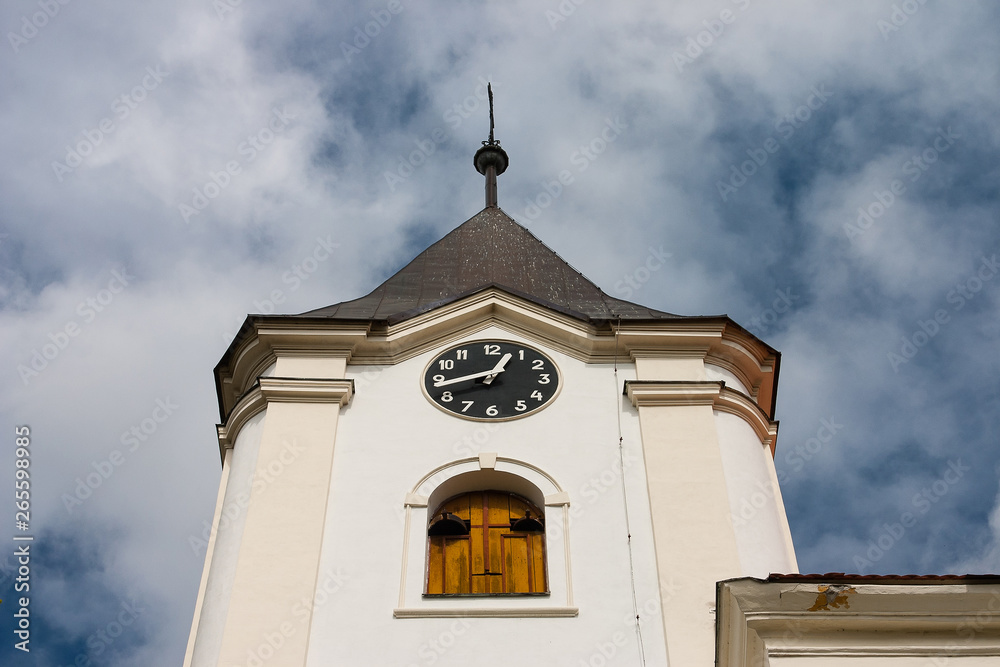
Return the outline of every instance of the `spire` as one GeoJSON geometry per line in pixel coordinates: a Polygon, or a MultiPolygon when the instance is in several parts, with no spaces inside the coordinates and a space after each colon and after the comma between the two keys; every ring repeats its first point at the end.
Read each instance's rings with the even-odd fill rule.
{"type": "Polygon", "coordinates": [[[412,318],[485,289],[494,287],[585,322],[595,322],[680,319],[679,316],[654,310],[607,295],[498,207],[484,209],[425,250],[399,271],[366,296],[304,313],[303,316],[338,320],[377,321],[393,324],[412,318]]]}
{"type": "Polygon", "coordinates": [[[478,149],[474,157],[474,164],[478,172],[486,177],[486,183],[485,187],[487,208],[498,206],[497,191],[497,176],[506,170],[509,160],[507,155],[494,136],[494,121],[493,98],[491,84],[488,84],[488,93],[490,109],[490,131],[488,141],[482,141],[482,147],[478,149]]]}

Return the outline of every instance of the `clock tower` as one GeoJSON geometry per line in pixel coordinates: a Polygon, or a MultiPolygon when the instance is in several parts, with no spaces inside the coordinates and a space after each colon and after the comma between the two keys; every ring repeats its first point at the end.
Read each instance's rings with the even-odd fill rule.
{"type": "Polygon", "coordinates": [[[497,206],[497,183],[509,160],[492,131],[473,161],[486,180],[486,206],[365,296],[297,315],[250,315],[215,370],[221,420],[218,433],[222,472],[216,511],[185,661],[188,666],[467,665],[712,665],[715,658],[717,581],[798,570],[773,464],[777,425],[773,418],[780,354],[725,316],[679,316],[608,296],[497,206]]]}

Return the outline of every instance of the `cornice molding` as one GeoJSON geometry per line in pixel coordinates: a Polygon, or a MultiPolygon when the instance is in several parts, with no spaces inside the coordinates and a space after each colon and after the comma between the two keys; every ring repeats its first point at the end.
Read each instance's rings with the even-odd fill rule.
{"type": "Polygon", "coordinates": [[[238,400],[225,423],[217,425],[220,454],[224,461],[226,449],[232,449],[235,445],[236,438],[243,427],[250,419],[263,410],[272,402],[336,403],[342,406],[349,404],[354,392],[354,381],[350,379],[315,379],[259,377],[253,387],[238,400]]]}
{"type": "Polygon", "coordinates": [[[636,408],[644,407],[706,405],[712,405],[725,385],[723,381],[668,381],[646,380],[626,380],[624,384],[624,393],[636,408]]]}
{"type": "Polygon", "coordinates": [[[641,359],[697,359],[702,360],[706,358],[710,348],[708,345],[694,345],[696,346],[672,348],[649,349],[633,347],[629,350],[630,358],[633,361],[641,359]]]}
{"type": "Polygon", "coordinates": [[[773,456],[775,450],[778,422],[770,420],[764,411],[749,397],[737,390],[727,387],[724,381],[678,381],[626,380],[624,386],[624,393],[637,409],[647,407],[710,406],[715,410],[732,414],[741,418],[751,426],[763,445],[769,448],[773,456]]]}
{"type": "Polygon", "coordinates": [[[971,582],[953,583],[917,581],[905,582],[879,582],[859,577],[855,582],[838,578],[827,581],[823,575],[815,575],[814,583],[764,581],[745,578],[718,583],[717,664],[721,667],[745,667],[758,664],[766,656],[793,657],[860,658],[908,657],[929,662],[943,662],[955,657],[1000,656],[1000,584],[971,582]]]}
{"type": "Polygon", "coordinates": [[[312,379],[294,378],[262,377],[257,380],[261,393],[268,402],[334,403],[344,406],[349,403],[354,392],[354,381],[350,379],[312,379]]]}
{"type": "Polygon", "coordinates": [[[756,402],[758,401],[762,379],[759,375],[755,378],[751,378],[744,368],[728,359],[710,353],[705,356],[705,363],[728,371],[734,374],[737,378],[745,387],[749,389],[751,398],[756,402]]]}
{"type": "Polygon", "coordinates": [[[613,326],[588,323],[493,287],[389,326],[368,322],[351,323],[276,316],[251,320],[252,331],[217,373],[223,418],[234,410],[239,397],[265,368],[280,356],[342,357],[351,365],[393,365],[492,326],[501,327],[586,363],[610,363],[641,358],[705,359],[730,370],[768,407],[772,402],[777,356],[773,350],[735,325],[727,317],[684,318],[641,323],[624,321],[613,326]]]}
{"type": "Polygon", "coordinates": [[[224,424],[218,424],[217,428],[220,456],[225,460],[225,450],[234,448],[237,436],[247,422],[253,417],[266,408],[267,402],[260,390],[259,385],[255,385],[252,389],[240,398],[224,424]]]}

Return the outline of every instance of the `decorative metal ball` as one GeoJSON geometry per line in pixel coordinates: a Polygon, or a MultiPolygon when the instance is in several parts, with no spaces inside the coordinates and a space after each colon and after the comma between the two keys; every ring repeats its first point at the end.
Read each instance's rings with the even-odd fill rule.
{"type": "Polygon", "coordinates": [[[479,173],[485,175],[486,171],[489,166],[494,166],[497,175],[502,174],[506,169],[509,163],[509,159],[505,151],[497,144],[484,143],[482,147],[478,149],[474,156],[474,165],[479,173]]]}

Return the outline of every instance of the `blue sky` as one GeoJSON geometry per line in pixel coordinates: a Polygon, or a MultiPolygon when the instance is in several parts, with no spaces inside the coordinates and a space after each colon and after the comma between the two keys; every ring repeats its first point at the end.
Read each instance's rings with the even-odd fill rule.
{"type": "MultiPolygon", "coordinates": [[[[1000,508],[997,504],[1000,408],[1000,200],[997,8],[993,3],[846,0],[838,3],[736,1],[451,3],[183,1],[150,5],[15,0],[0,9],[4,31],[0,206],[0,347],[6,368],[0,388],[0,415],[12,446],[14,425],[32,427],[33,647],[30,657],[0,644],[3,664],[69,665],[81,654],[101,665],[178,665],[182,659],[202,565],[196,539],[213,510],[220,469],[213,425],[219,420],[212,370],[248,312],[300,313],[364,294],[482,206],[482,181],[470,159],[489,129],[482,81],[494,82],[498,137],[512,159],[500,185],[500,206],[609,294],[678,314],[726,314],[782,352],[777,465],[802,572],[957,573],[1000,571],[1000,508]],[[127,608],[130,621],[110,643],[100,638],[127,608]],[[656,271],[643,270],[652,252],[668,257],[656,271]],[[101,483],[77,492],[80,481],[96,473],[101,483]]],[[[14,488],[13,447],[2,447],[0,487],[14,488]]],[[[0,583],[3,610],[14,600],[9,576],[0,583]]]]}

